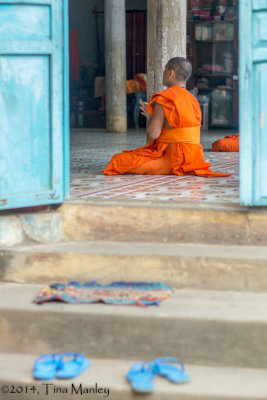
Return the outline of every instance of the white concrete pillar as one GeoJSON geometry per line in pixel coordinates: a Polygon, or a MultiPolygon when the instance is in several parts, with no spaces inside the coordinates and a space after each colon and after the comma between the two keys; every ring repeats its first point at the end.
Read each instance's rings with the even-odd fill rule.
{"type": "Polygon", "coordinates": [[[105,48],[106,92],[106,128],[108,132],[120,132],[125,133],[127,130],[127,116],[126,93],[126,44],[125,11],[125,0],[105,0],[105,48]]]}
{"type": "Polygon", "coordinates": [[[163,90],[162,80],[162,76],[166,63],[170,58],[178,56],[186,57],[186,24],[187,0],[147,0],[147,52],[148,94],[148,99],[156,92],[163,90]]]}

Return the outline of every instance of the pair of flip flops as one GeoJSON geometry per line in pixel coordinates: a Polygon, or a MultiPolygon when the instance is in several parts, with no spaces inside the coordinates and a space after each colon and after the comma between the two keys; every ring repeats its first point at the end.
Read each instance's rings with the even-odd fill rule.
{"type": "Polygon", "coordinates": [[[33,377],[36,379],[46,380],[50,380],[54,378],[61,379],[68,379],[73,378],[79,375],[88,368],[90,364],[89,360],[84,357],[81,353],[67,352],[63,354],[58,353],[48,354],[42,355],[35,360],[33,368],[33,377]]]}
{"type": "Polygon", "coordinates": [[[151,362],[138,362],[134,363],[126,375],[134,391],[140,393],[149,393],[153,391],[154,387],[154,379],[157,374],[166,378],[173,383],[184,383],[190,381],[190,376],[185,372],[185,368],[183,363],[179,360],[171,357],[165,357],[161,358],[155,359],[151,362]],[[177,366],[170,363],[175,363],[179,365],[177,366]]]}

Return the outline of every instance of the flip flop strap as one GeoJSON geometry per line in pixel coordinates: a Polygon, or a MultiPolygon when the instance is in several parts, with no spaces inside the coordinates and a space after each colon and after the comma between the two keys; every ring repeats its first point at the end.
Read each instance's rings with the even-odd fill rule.
{"type": "Polygon", "coordinates": [[[70,356],[72,356],[74,360],[76,360],[77,363],[82,364],[85,357],[84,356],[82,353],[69,352],[65,352],[60,358],[59,364],[60,366],[60,368],[62,368],[64,363],[64,358],[70,356]]]}
{"type": "MultiPolygon", "coordinates": [[[[143,371],[149,371],[149,369],[151,366],[151,362],[147,361],[146,361],[142,363],[138,362],[134,363],[131,367],[128,373],[131,374],[135,374],[136,372],[143,371]]],[[[154,372],[153,369],[151,370],[152,374],[154,372]]]]}
{"type": "Polygon", "coordinates": [[[143,362],[141,365],[140,369],[144,371],[144,370],[148,370],[151,364],[149,361],[145,361],[147,362],[143,362]]]}
{"type": "Polygon", "coordinates": [[[54,353],[50,354],[45,354],[38,357],[34,362],[34,368],[38,365],[40,361],[47,359],[51,359],[51,358],[55,360],[53,361],[56,361],[58,356],[58,360],[59,362],[61,357],[60,353],[54,353]]]}
{"type": "Polygon", "coordinates": [[[159,368],[159,364],[162,362],[168,361],[166,362],[172,362],[180,365],[181,367],[181,372],[184,372],[185,368],[183,362],[178,359],[171,357],[161,357],[163,358],[158,358],[154,360],[155,366],[156,364],[157,368],[159,368]]]}

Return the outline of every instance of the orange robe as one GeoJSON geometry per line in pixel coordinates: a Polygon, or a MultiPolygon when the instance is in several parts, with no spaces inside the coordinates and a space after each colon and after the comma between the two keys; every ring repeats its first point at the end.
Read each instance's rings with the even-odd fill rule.
{"type": "Polygon", "coordinates": [[[159,175],[165,174],[172,175],[194,175],[206,177],[223,176],[230,176],[229,174],[213,172],[209,169],[210,164],[204,160],[203,148],[200,143],[201,110],[197,101],[191,93],[184,88],[177,86],[173,86],[152,96],[152,98],[147,107],[150,114],[153,115],[154,109],[153,105],[155,102],[162,105],[164,113],[169,125],[172,129],[163,129],[158,139],[152,140],[145,146],[132,150],[125,150],[121,153],[114,155],[108,165],[103,172],[107,175],[114,175],[128,173],[159,175]]]}

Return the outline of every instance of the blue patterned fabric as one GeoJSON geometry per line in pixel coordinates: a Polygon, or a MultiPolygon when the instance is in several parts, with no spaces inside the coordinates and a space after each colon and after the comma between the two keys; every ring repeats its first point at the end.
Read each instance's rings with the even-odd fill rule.
{"type": "Polygon", "coordinates": [[[65,284],[54,283],[43,288],[34,300],[35,303],[40,304],[50,301],[59,301],[69,303],[87,303],[85,304],[101,302],[108,304],[123,305],[136,305],[140,306],[159,305],[161,301],[169,297],[173,291],[171,287],[158,282],[138,282],[134,281],[130,282],[122,281],[116,281],[109,284],[102,284],[96,281],[91,281],[83,284],[77,281],[73,281],[65,284]]]}

